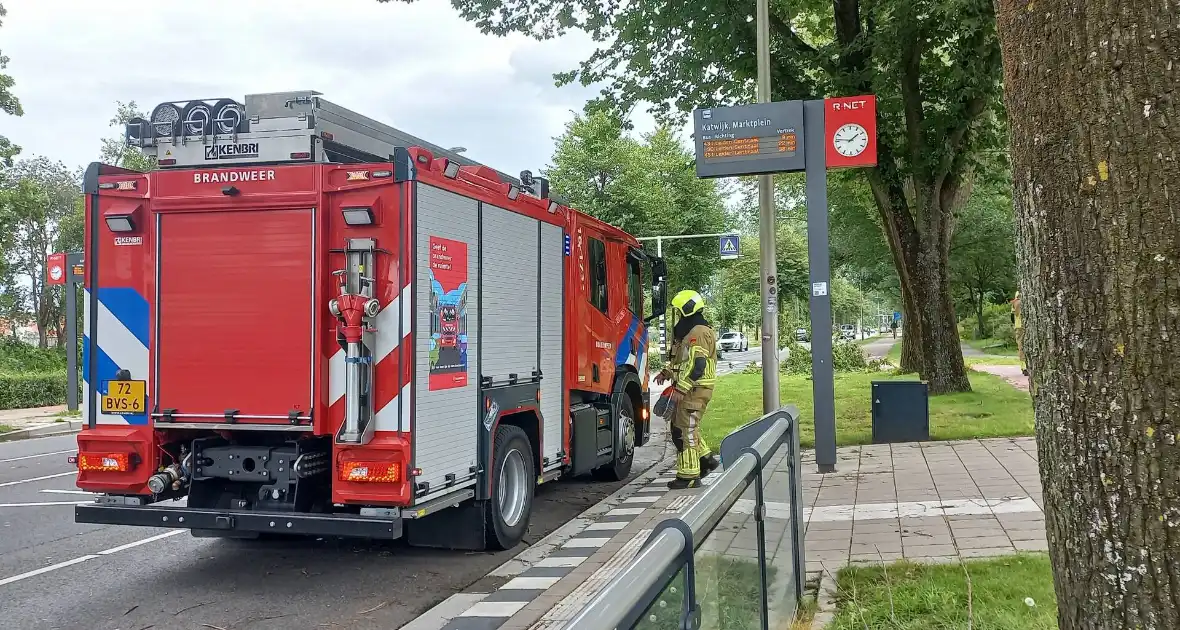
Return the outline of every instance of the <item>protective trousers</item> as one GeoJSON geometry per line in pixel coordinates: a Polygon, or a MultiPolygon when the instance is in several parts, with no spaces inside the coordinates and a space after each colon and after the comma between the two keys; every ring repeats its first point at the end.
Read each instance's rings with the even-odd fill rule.
{"type": "Polygon", "coordinates": [[[697,479],[701,477],[700,460],[713,454],[700,432],[700,423],[713,392],[713,387],[693,387],[677,405],[671,421],[671,436],[678,453],[676,478],[687,479],[697,479]]]}

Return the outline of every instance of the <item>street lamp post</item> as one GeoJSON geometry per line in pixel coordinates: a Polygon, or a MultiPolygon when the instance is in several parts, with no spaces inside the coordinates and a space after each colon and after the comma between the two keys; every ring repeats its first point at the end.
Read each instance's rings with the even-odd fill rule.
{"type": "MultiPolygon", "coordinates": [[[[762,308],[762,349],[763,413],[771,413],[779,408],[777,288],[776,265],[776,230],[772,175],[758,175],[759,205],[760,265],[762,308]]],[[[757,0],[756,13],[757,45],[757,103],[767,103],[771,101],[769,34],[769,0],[757,0]]]]}

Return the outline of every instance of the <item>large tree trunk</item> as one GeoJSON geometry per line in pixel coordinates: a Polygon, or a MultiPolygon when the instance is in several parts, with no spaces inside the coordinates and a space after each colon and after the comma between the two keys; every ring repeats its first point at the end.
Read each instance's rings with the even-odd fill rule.
{"type": "Polygon", "coordinates": [[[902,287],[904,313],[902,371],[919,372],[922,379],[928,382],[931,394],[970,391],[957,331],[957,323],[951,294],[949,247],[952,230],[949,223],[958,195],[934,195],[922,212],[915,213],[922,218],[921,224],[917,221],[900,182],[890,181],[881,172],[873,172],[869,180],[902,287]]]}
{"type": "Polygon", "coordinates": [[[1048,539],[1062,630],[1087,628],[1160,630],[1180,628],[1180,446],[1176,445],[1180,411],[1180,110],[1180,3],[1176,0],[1086,0],[1030,6],[1025,0],[999,0],[1011,146],[1025,350],[1033,380],[1048,539]]]}
{"type": "Polygon", "coordinates": [[[973,290],[973,298],[976,303],[978,338],[983,339],[988,338],[990,331],[986,328],[984,311],[985,291],[981,282],[977,296],[973,290]]]}

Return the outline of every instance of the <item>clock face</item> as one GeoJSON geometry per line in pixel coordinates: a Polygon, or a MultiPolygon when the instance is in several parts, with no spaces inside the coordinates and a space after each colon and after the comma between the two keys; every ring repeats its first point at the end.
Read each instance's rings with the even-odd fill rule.
{"type": "Polygon", "coordinates": [[[860,124],[848,123],[838,128],[833,136],[833,146],[840,155],[847,157],[854,157],[860,155],[867,147],[869,138],[867,132],[860,124]]]}

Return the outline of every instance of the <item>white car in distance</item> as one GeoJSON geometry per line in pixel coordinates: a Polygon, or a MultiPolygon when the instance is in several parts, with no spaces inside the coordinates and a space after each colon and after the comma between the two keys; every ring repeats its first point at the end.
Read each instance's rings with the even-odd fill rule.
{"type": "Polygon", "coordinates": [[[723,333],[718,343],[720,351],[736,351],[743,352],[749,350],[748,340],[741,332],[730,332],[723,333]]]}

